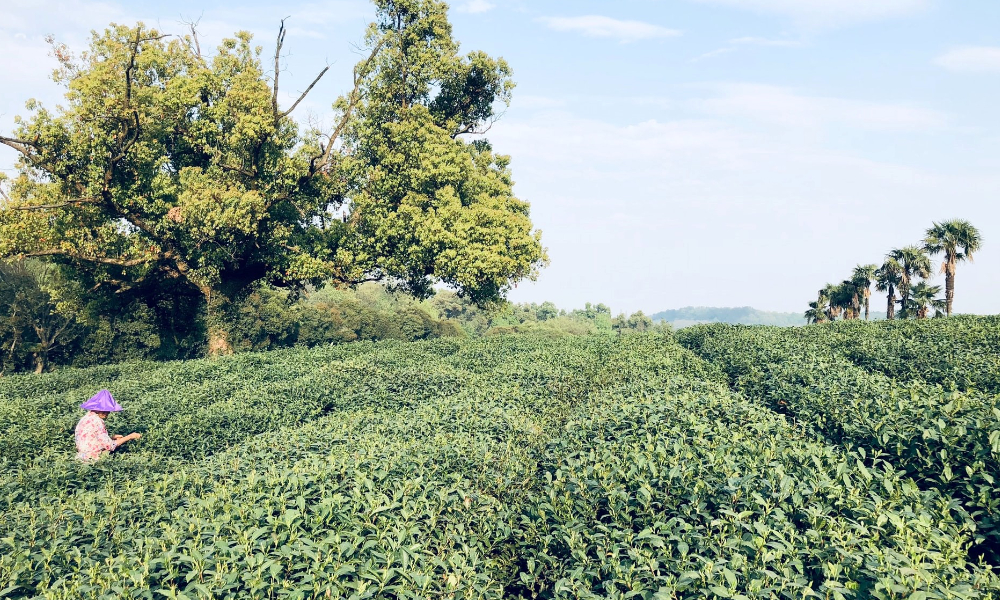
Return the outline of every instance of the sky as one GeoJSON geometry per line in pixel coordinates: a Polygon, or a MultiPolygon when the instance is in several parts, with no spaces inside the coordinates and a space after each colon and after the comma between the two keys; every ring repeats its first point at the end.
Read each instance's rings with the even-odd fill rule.
{"type": "MultiPolygon", "coordinates": [[[[509,297],[516,302],[553,301],[566,309],[603,301],[616,312],[652,312],[685,306],[753,306],[763,310],[804,311],[822,285],[847,278],[856,264],[879,263],[891,248],[918,242],[933,221],[967,218],[983,233],[984,249],[957,271],[955,310],[963,313],[1000,314],[1000,50],[1000,3],[995,0],[514,0],[454,0],[451,13],[455,34],[465,51],[482,50],[509,61],[517,84],[511,106],[487,135],[498,152],[511,155],[516,195],[528,201],[551,260],[536,282],[521,282],[509,297]]],[[[63,92],[48,77],[54,65],[45,36],[83,50],[91,30],[141,20],[168,33],[182,33],[195,20],[206,46],[238,30],[251,31],[269,56],[280,19],[289,16],[282,77],[286,107],[326,64],[332,68],[297,111],[299,119],[328,120],[331,101],[346,90],[372,6],[363,0],[212,1],[0,0],[0,131],[8,132],[29,97],[54,106],[63,92]]],[[[0,169],[12,170],[14,153],[0,149],[0,169]]]]}

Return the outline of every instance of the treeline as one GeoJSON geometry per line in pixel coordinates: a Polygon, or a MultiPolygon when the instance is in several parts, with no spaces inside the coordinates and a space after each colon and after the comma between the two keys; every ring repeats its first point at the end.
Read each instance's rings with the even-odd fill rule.
{"type": "Polygon", "coordinates": [[[696,307],[691,306],[678,309],[671,309],[652,314],[651,318],[655,321],[667,321],[676,329],[703,323],[725,323],[755,325],[791,326],[801,325],[801,317],[799,313],[762,311],[749,306],[739,307],[696,307]]]}
{"type": "Polygon", "coordinates": [[[948,316],[952,314],[957,263],[973,259],[973,254],[981,249],[982,237],[977,228],[966,220],[951,220],[931,225],[921,243],[893,249],[885,257],[882,265],[870,264],[856,266],[850,277],[837,284],[827,284],[819,290],[817,300],[809,303],[809,309],[803,314],[809,323],[823,323],[841,318],[845,320],[858,319],[863,314],[865,319],[869,319],[872,284],[879,291],[886,293],[886,319],[922,319],[931,316],[948,316]],[[929,282],[933,275],[932,258],[936,255],[942,255],[941,271],[945,276],[945,298],[940,297],[942,287],[929,282]]]}
{"type": "MultiPolygon", "coordinates": [[[[352,289],[320,288],[293,293],[260,284],[221,314],[211,315],[211,322],[222,323],[228,351],[238,352],[345,343],[361,340],[418,340],[438,338],[525,333],[553,337],[669,329],[669,324],[657,325],[643,313],[613,316],[610,308],[602,303],[571,311],[562,310],[550,302],[526,304],[503,303],[485,309],[451,291],[442,290],[422,302],[407,293],[393,293],[381,284],[367,283],[352,289]]],[[[62,366],[86,366],[134,360],[165,360],[188,359],[214,353],[206,326],[208,305],[180,286],[172,294],[110,293],[84,288],[69,270],[36,260],[0,263],[0,375],[24,371],[43,372],[62,366]]]]}

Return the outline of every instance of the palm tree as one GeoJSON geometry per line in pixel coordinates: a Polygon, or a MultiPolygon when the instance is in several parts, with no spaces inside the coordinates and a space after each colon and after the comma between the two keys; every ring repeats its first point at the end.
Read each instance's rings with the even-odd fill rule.
{"type": "Polygon", "coordinates": [[[835,286],[828,286],[828,292],[830,300],[830,305],[835,308],[836,315],[842,314],[845,320],[857,319],[860,314],[860,308],[861,304],[859,291],[852,281],[846,280],[835,286]]]}
{"type": "Polygon", "coordinates": [[[931,264],[929,256],[922,247],[911,245],[899,249],[895,249],[890,252],[888,257],[896,260],[902,267],[901,279],[899,289],[901,297],[900,302],[901,307],[900,316],[904,318],[909,318],[908,310],[911,284],[914,277],[927,278],[931,276],[931,264]]]}
{"type": "Polygon", "coordinates": [[[812,324],[829,322],[830,319],[828,314],[829,306],[829,296],[826,296],[825,289],[818,290],[817,301],[809,303],[809,309],[804,314],[807,322],[812,324]]]}
{"type": "Polygon", "coordinates": [[[937,297],[941,290],[941,286],[937,285],[930,285],[925,281],[921,281],[911,288],[911,295],[908,301],[909,303],[908,310],[914,312],[917,319],[922,319],[927,318],[930,309],[933,308],[939,310],[946,307],[946,301],[937,297]]]}
{"type": "Polygon", "coordinates": [[[876,275],[876,290],[884,292],[888,291],[887,298],[887,305],[886,318],[890,320],[894,319],[896,299],[895,294],[897,288],[901,285],[903,268],[894,258],[887,258],[882,266],[878,268],[876,275]]]}
{"type": "Polygon", "coordinates": [[[839,286],[827,283],[818,293],[820,297],[826,299],[826,303],[825,313],[829,321],[835,321],[841,314],[843,307],[838,301],[840,292],[839,286]]]}
{"type": "Polygon", "coordinates": [[[876,274],[878,269],[877,265],[871,264],[866,265],[860,265],[856,266],[853,272],[851,281],[860,293],[860,298],[864,306],[865,321],[869,320],[871,285],[876,278],[876,274]]]}
{"type": "Polygon", "coordinates": [[[972,261],[974,252],[981,250],[982,240],[979,231],[970,222],[963,220],[952,220],[939,223],[935,222],[932,227],[927,230],[924,245],[925,250],[932,256],[944,252],[944,258],[941,269],[945,276],[946,304],[945,309],[948,316],[952,315],[952,309],[954,293],[954,284],[957,262],[967,260],[972,261]]]}

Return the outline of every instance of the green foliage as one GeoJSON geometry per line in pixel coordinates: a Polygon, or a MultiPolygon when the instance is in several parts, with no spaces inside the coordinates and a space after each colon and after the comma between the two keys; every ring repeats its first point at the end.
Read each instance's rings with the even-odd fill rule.
{"type": "Polygon", "coordinates": [[[779,412],[786,412],[827,442],[855,449],[869,460],[888,460],[924,489],[939,491],[974,518],[977,525],[975,553],[987,555],[994,563],[1000,559],[1000,388],[1000,360],[996,352],[1000,325],[995,318],[964,317],[921,322],[844,323],[795,329],[700,326],[679,333],[680,342],[723,369],[739,392],[779,412]]]}
{"type": "Polygon", "coordinates": [[[0,379],[0,590],[12,598],[521,598],[880,598],[993,598],[1000,590],[1000,581],[991,569],[967,556],[978,534],[973,516],[941,489],[924,489],[890,463],[863,450],[820,441],[768,408],[731,392],[721,371],[661,334],[554,338],[514,336],[350,344],[243,354],[221,359],[166,363],[135,363],[0,379]],[[81,414],[77,403],[107,384],[126,408],[108,419],[110,431],[144,430],[144,438],[91,465],[73,461],[71,429],[81,414]]]}
{"type": "MultiPolygon", "coordinates": [[[[434,0],[379,1],[366,40],[370,54],[355,68],[353,88],[333,104],[339,115],[334,131],[300,130],[289,109],[278,108],[280,63],[269,77],[250,35],[243,31],[224,41],[213,55],[202,55],[196,36],[169,36],[143,25],[114,25],[93,34],[88,51],[78,56],[58,45],[56,80],[67,88],[65,102],[51,110],[29,101],[29,116],[17,119],[14,134],[0,141],[20,154],[19,175],[10,184],[10,201],[0,208],[0,257],[43,257],[73,267],[87,284],[127,290],[140,286],[168,288],[178,281],[203,296],[212,352],[229,350],[215,316],[233,316],[245,328],[267,328],[228,303],[245,299],[260,281],[294,289],[329,281],[344,285],[383,279],[422,298],[439,282],[482,304],[500,301],[515,282],[535,276],[546,259],[539,232],[532,229],[528,204],[514,196],[508,157],[493,153],[487,140],[465,141],[461,135],[482,132],[496,118],[495,105],[509,102],[513,84],[508,64],[479,52],[459,56],[444,3],[434,0]]],[[[273,343],[273,334],[241,341],[253,348],[273,343]]],[[[279,58],[286,31],[281,25],[275,56],[279,58]]]]}
{"type": "Polygon", "coordinates": [[[35,260],[6,263],[0,262],[0,374],[31,368],[40,373],[58,362],[66,362],[71,358],[83,332],[87,318],[81,298],[80,286],[64,276],[56,266],[35,260]]]}

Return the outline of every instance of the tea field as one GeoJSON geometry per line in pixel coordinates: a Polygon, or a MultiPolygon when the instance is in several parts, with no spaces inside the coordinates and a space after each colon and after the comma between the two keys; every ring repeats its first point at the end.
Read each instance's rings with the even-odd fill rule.
{"type": "Polygon", "coordinates": [[[596,598],[969,599],[1000,597],[1000,481],[1000,360],[1000,321],[961,317],[921,322],[844,323],[795,329],[700,325],[675,334],[552,339],[519,336],[406,343],[363,343],[171,363],[135,363],[0,379],[0,598],[288,598],[473,599],[596,598]],[[107,386],[126,410],[107,419],[110,433],[144,432],[142,439],[91,465],[75,462],[72,435],[80,401],[107,386]]]}

